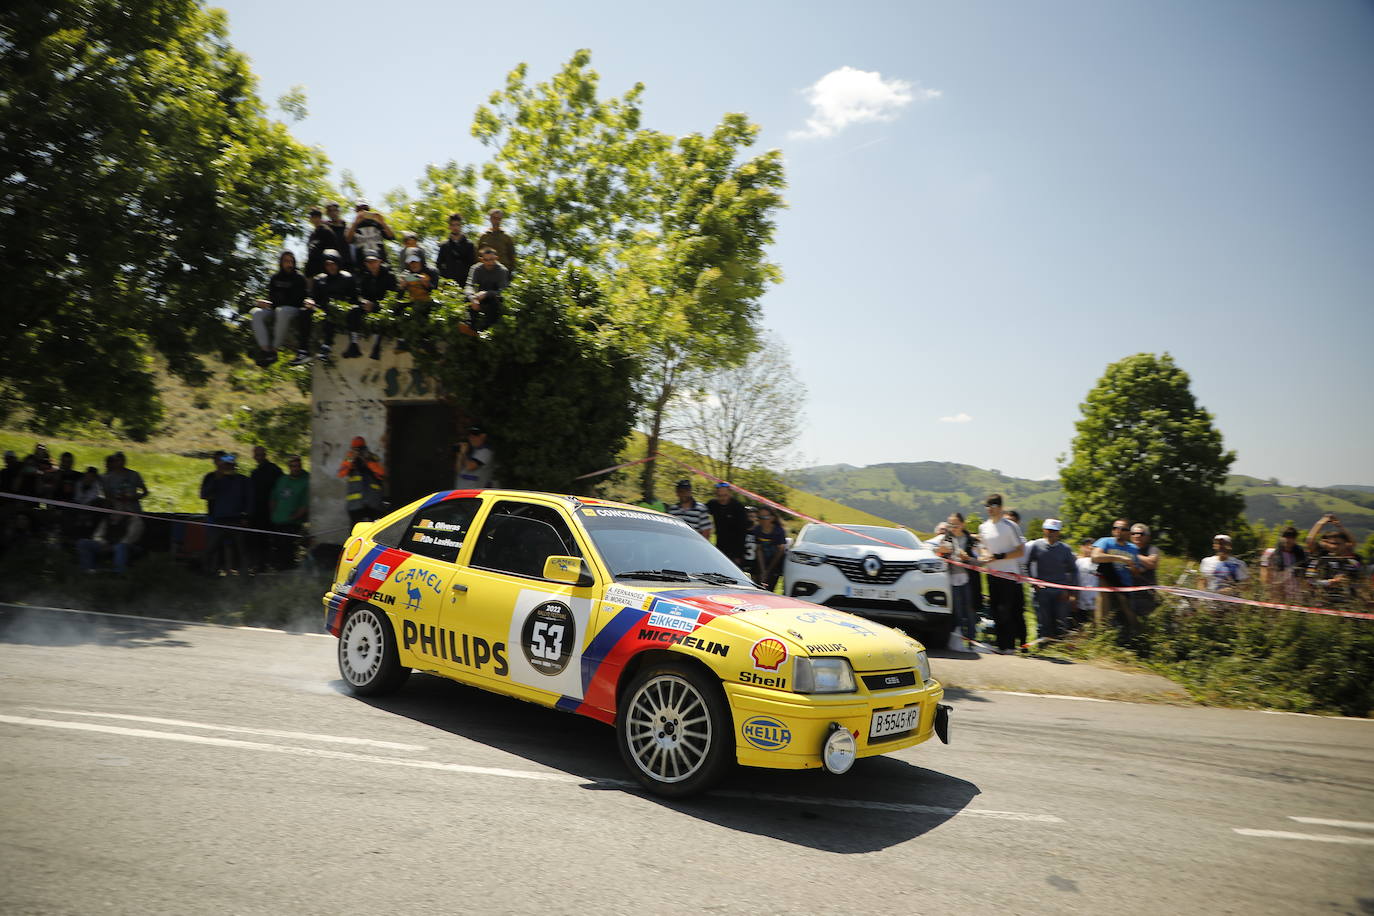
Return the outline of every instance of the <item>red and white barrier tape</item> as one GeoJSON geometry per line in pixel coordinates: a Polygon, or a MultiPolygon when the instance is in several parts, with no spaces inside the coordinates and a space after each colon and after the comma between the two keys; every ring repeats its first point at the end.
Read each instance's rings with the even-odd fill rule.
{"type": "Polygon", "coordinates": [[[142,518],[157,521],[194,525],[204,527],[228,529],[246,533],[257,533],[303,539],[304,535],[262,529],[220,524],[201,520],[181,519],[171,519],[146,513],[112,509],[53,499],[33,497],[11,493],[0,493],[0,500],[12,499],[45,505],[79,509],[93,512],[142,518]]]}
{"type": "Polygon", "coordinates": [[[574,480],[581,480],[606,474],[616,471],[651,461],[660,456],[656,454],[633,461],[627,462],[575,477],[574,480]]]}
{"type": "MultiPolygon", "coordinates": [[[[1059,584],[1016,573],[990,569],[986,567],[946,560],[947,563],[992,576],[1038,586],[1071,591],[1109,593],[1124,593],[1146,591],[1157,591],[1196,599],[1248,605],[1280,610],[1288,610],[1322,615],[1374,620],[1374,613],[1359,612],[1257,601],[1224,594],[1172,586],[1083,586],[1059,584]]],[[[812,517],[668,456],[657,455],[641,460],[646,461],[656,457],[664,457],[693,473],[719,483],[724,483],[732,489],[773,508],[814,523],[823,525],[888,546],[901,547],[888,541],[812,517]]]]}

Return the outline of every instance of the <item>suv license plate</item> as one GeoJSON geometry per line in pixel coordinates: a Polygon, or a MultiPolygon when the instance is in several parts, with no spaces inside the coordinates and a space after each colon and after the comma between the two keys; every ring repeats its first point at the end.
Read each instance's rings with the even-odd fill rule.
{"type": "Polygon", "coordinates": [[[921,706],[917,705],[895,710],[886,710],[875,712],[872,717],[869,736],[871,738],[912,730],[919,724],[921,710],[921,706]]]}
{"type": "Polygon", "coordinates": [[[876,599],[883,600],[896,600],[896,589],[859,586],[853,587],[853,593],[855,597],[876,599]]]}

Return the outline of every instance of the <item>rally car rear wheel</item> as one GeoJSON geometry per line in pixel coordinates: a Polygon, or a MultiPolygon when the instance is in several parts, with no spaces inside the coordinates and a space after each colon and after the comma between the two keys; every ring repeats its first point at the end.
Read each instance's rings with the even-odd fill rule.
{"type": "Polygon", "coordinates": [[[411,669],[400,665],[398,661],[394,631],[385,614],[371,605],[361,605],[352,611],[343,624],[338,643],[338,661],[340,673],[351,691],[358,695],[377,695],[391,691],[401,686],[411,673],[411,669]]]}
{"type": "Polygon", "coordinates": [[[702,791],[717,781],[733,759],[734,746],[731,719],[718,685],[697,669],[676,662],[653,665],[637,675],[627,691],[617,721],[617,737],[623,759],[636,778],[653,793],[677,798],[702,791]]]}

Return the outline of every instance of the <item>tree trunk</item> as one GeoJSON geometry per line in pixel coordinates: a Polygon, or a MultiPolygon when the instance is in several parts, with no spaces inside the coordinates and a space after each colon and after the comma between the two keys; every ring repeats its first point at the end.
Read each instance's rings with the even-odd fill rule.
{"type": "MultiPolygon", "coordinates": [[[[653,403],[646,452],[646,457],[654,455],[658,452],[662,426],[666,405],[671,397],[671,387],[666,385],[658,397],[653,403]]],[[[641,497],[647,502],[655,502],[655,479],[656,461],[648,461],[642,466],[641,479],[641,497]]]]}

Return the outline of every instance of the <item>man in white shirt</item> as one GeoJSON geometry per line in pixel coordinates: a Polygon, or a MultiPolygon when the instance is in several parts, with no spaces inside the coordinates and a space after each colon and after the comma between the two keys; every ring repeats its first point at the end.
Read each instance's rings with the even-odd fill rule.
{"type": "MultiPolygon", "coordinates": [[[[1018,527],[1003,515],[1003,497],[995,493],[989,495],[984,503],[989,517],[979,526],[979,535],[982,545],[981,562],[989,571],[1015,574],[1019,572],[1019,560],[1024,551],[1018,527]]],[[[1014,654],[1017,646],[1025,644],[1024,596],[1022,584],[1018,580],[988,575],[989,599],[996,627],[998,649],[1003,654],[1014,654]]]]}
{"type": "Polygon", "coordinates": [[[1236,594],[1240,583],[1249,578],[1247,564],[1231,555],[1231,538],[1224,534],[1217,534],[1213,540],[1215,555],[1203,559],[1200,564],[1199,588],[1226,594],[1236,594]]]}

